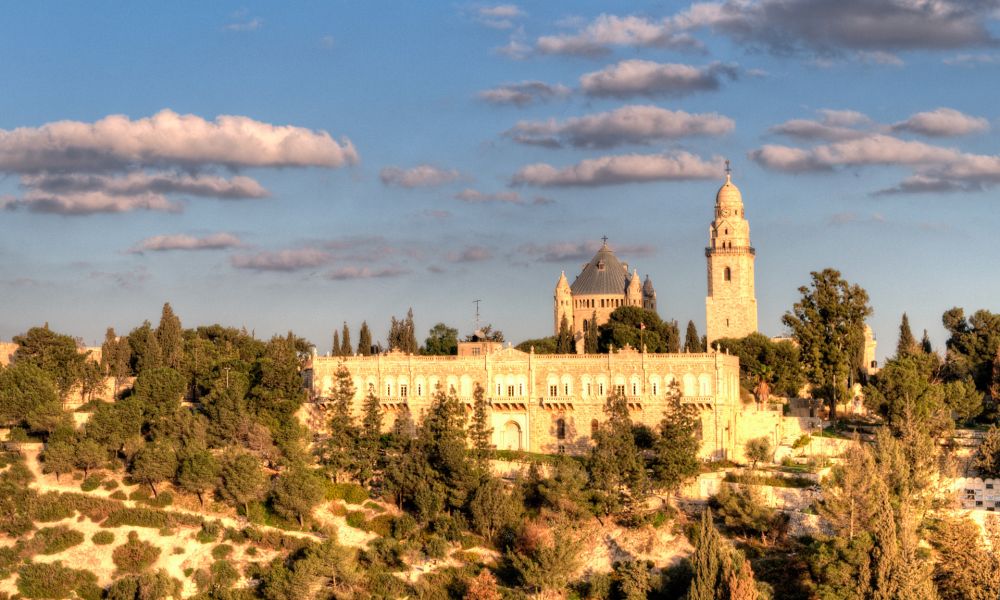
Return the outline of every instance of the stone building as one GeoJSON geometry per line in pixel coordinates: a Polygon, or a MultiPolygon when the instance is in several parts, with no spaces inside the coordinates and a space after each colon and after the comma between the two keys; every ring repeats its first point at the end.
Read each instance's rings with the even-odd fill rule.
{"type": "Polygon", "coordinates": [[[604,238],[602,246],[570,285],[563,270],[555,287],[554,302],[554,334],[559,335],[562,319],[566,319],[572,329],[578,354],[583,352],[585,330],[593,322],[598,326],[607,323],[611,314],[617,307],[628,306],[640,307],[656,311],[656,294],[648,274],[642,283],[636,269],[630,274],[628,264],[620,262],[604,238]]]}
{"type": "Polygon", "coordinates": [[[352,376],[355,392],[352,410],[359,414],[365,396],[370,392],[379,397],[385,414],[384,426],[390,427],[401,410],[408,410],[418,423],[439,386],[445,391],[453,391],[471,414],[475,385],[483,386],[489,404],[494,444],[497,448],[547,453],[564,452],[578,454],[586,451],[594,432],[605,418],[603,411],[607,396],[615,391],[627,395],[632,421],[655,427],[663,417],[673,385],[677,386],[683,403],[698,406],[702,416],[703,458],[741,458],[745,440],[760,434],[752,431],[740,432],[737,416],[740,410],[738,357],[722,353],[660,354],[643,353],[627,348],[609,355],[538,355],[507,347],[476,355],[459,351],[459,356],[416,356],[395,352],[373,356],[331,357],[313,356],[311,367],[311,387],[315,398],[330,397],[339,365],[343,362],[352,376]]]}
{"type": "Polygon", "coordinates": [[[715,217],[709,229],[709,245],[705,250],[707,261],[708,293],[706,299],[706,335],[709,346],[716,340],[722,338],[740,338],[757,331],[757,304],[755,296],[754,275],[755,250],[750,244],[749,224],[745,217],[741,192],[732,182],[727,166],[726,181],[716,194],[715,217]]]}

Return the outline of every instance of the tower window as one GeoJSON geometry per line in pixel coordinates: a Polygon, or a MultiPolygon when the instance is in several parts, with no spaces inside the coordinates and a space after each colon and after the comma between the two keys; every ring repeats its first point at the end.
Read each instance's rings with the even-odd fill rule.
{"type": "Polygon", "coordinates": [[[556,422],[556,427],[557,439],[561,440],[565,439],[566,435],[566,424],[564,418],[559,418],[556,422]]]}
{"type": "Polygon", "coordinates": [[[724,280],[727,281],[731,281],[731,271],[729,267],[724,268],[724,280]]]}

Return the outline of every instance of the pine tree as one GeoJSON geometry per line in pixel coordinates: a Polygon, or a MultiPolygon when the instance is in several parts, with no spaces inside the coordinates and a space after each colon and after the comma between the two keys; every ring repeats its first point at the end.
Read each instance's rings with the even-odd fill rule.
{"type": "Polygon", "coordinates": [[[183,332],[180,319],[174,313],[170,304],[164,303],[159,324],[155,332],[160,349],[163,365],[176,369],[180,367],[183,361],[183,332]]]}
{"type": "Polygon", "coordinates": [[[356,474],[358,481],[364,486],[376,473],[381,465],[382,433],[382,423],[383,419],[382,410],[379,400],[371,390],[366,397],[363,404],[362,419],[358,440],[356,474]]]}
{"type": "Polygon", "coordinates": [[[479,462],[483,463],[490,458],[492,451],[491,441],[493,430],[490,426],[490,417],[483,387],[477,382],[474,389],[473,411],[469,428],[469,435],[476,458],[479,462]]]}
{"type": "Polygon", "coordinates": [[[173,478],[177,471],[178,465],[175,449],[165,442],[157,441],[145,445],[137,453],[133,461],[131,470],[133,478],[148,484],[155,498],[157,496],[156,484],[163,481],[173,478]]]}
{"type": "Polygon", "coordinates": [[[189,492],[196,494],[201,505],[204,506],[203,495],[215,489],[219,479],[220,467],[213,455],[207,450],[202,449],[191,453],[181,459],[177,476],[180,487],[189,492]]]}
{"type": "Polygon", "coordinates": [[[355,394],[354,383],[346,366],[342,362],[335,373],[335,381],[330,402],[330,414],[328,422],[328,437],[318,448],[320,462],[334,481],[338,481],[342,474],[351,470],[357,459],[356,455],[358,434],[351,413],[351,403],[355,394]]]}
{"type": "Polygon", "coordinates": [[[699,472],[700,462],[697,457],[700,446],[699,434],[700,418],[697,409],[690,405],[680,403],[680,392],[674,385],[665,415],[659,426],[658,434],[654,442],[648,467],[652,484],[658,489],[674,491],[682,483],[699,472]]]}
{"type": "Polygon", "coordinates": [[[114,380],[114,395],[117,399],[119,388],[129,373],[129,360],[131,356],[131,350],[126,339],[119,339],[113,327],[109,327],[106,332],[105,340],[102,345],[101,356],[101,364],[104,374],[114,380]]]}
{"type": "Polygon", "coordinates": [[[694,553],[691,557],[692,575],[691,585],[688,592],[687,600],[716,600],[717,592],[721,592],[723,580],[723,569],[722,540],[712,522],[711,509],[706,509],[702,514],[701,522],[696,541],[694,553]]]}
{"type": "Polygon", "coordinates": [[[995,357],[994,358],[992,364],[990,385],[988,390],[992,399],[996,402],[1000,401],[1000,345],[998,345],[995,357]]]}
{"type": "Polygon", "coordinates": [[[901,357],[905,355],[915,353],[919,348],[911,330],[907,314],[904,311],[899,328],[899,336],[896,353],[897,357],[901,357]]]}
{"type": "Polygon", "coordinates": [[[572,330],[567,317],[563,315],[560,325],[557,341],[556,353],[561,354],[570,354],[575,352],[574,345],[574,338],[572,330]]]}
{"type": "Polygon", "coordinates": [[[689,320],[686,330],[684,348],[686,352],[693,353],[703,352],[704,350],[701,345],[701,338],[698,334],[696,327],[693,321],[689,320]]]}
{"type": "Polygon", "coordinates": [[[933,350],[930,339],[928,333],[925,328],[923,331],[923,336],[921,342],[921,350],[927,354],[932,354],[933,350]]]}
{"type": "Polygon", "coordinates": [[[371,354],[372,350],[372,340],[370,331],[366,321],[363,321],[359,333],[359,339],[357,351],[357,354],[361,356],[367,356],[371,354]]]}
{"type": "Polygon", "coordinates": [[[343,324],[341,339],[341,345],[340,356],[350,356],[353,354],[353,350],[350,333],[346,320],[343,324]]]}
{"type": "Polygon", "coordinates": [[[340,332],[335,330],[333,333],[333,339],[332,343],[331,356],[342,356],[342,346],[340,340],[340,332]]]}
{"type": "Polygon", "coordinates": [[[262,499],[267,489],[268,482],[257,458],[247,453],[240,453],[230,456],[225,462],[221,470],[221,483],[220,491],[225,497],[244,508],[244,515],[249,516],[249,503],[262,499]]]}
{"type": "Polygon", "coordinates": [[[605,407],[606,420],[594,436],[595,445],[591,450],[587,465],[597,509],[604,514],[611,514],[618,511],[629,502],[641,501],[647,486],[645,470],[641,453],[635,444],[627,401],[623,393],[615,392],[608,397],[605,407]]]}
{"type": "Polygon", "coordinates": [[[596,322],[597,318],[596,311],[592,311],[592,318],[588,322],[585,331],[584,351],[588,354],[594,354],[598,353],[599,328],[596,322]]]}

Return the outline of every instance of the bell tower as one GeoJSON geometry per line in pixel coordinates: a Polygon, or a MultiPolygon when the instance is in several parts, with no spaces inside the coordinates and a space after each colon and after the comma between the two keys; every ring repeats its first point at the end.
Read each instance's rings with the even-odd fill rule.
{"type": "Polygon", "coordinates": [[[726,161],[726,181],[717,193],[714,218],[709,229],[709,245],[706,249],[708,285],[706,301],[706,337],[710,348],[713,341],[722,338],[740,338],[757,331],[757,305],[755,296],[754,277],[755,250],[750,244],[749,222],[745,219],[742,197],[738,188],[732,183],[729,161],[726,161]]]}

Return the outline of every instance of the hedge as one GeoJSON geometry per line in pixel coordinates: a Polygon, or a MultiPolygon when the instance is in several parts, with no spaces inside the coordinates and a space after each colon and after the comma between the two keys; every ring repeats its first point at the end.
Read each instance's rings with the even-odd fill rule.
{"type": "Polygon", "coordinates": [[[38,553],[47,555],[56,554],[84,542],[84,535],[79,531],[61,525],[54,527],[46,527],[38,530],[32,539],[31,546],[37,549],[38,553]]]}
{"type": "Polygon", "coordinates": [[[157,529],[168,527],[200,527],[203,522],[203,518],[199,516],[172,512],[168,512],[150,508],[138,508],[121,508],[111,512],[105,520],[101,523],[101,527],[110,528],[125,526],[145,527],[157,529]]]}
{"type": "Polygon", "coordinates": [[[30,563],[21,567],[18,572],[17,589],[24,597],[44,599],[68,597],[72,591],[76,591],[78,595],[84,598],[100,598],[101,590],[97,585],[97,578],[91,571],[71,569],[62,565],[61,561],[56,561],[52,563],[30,563]]]}

